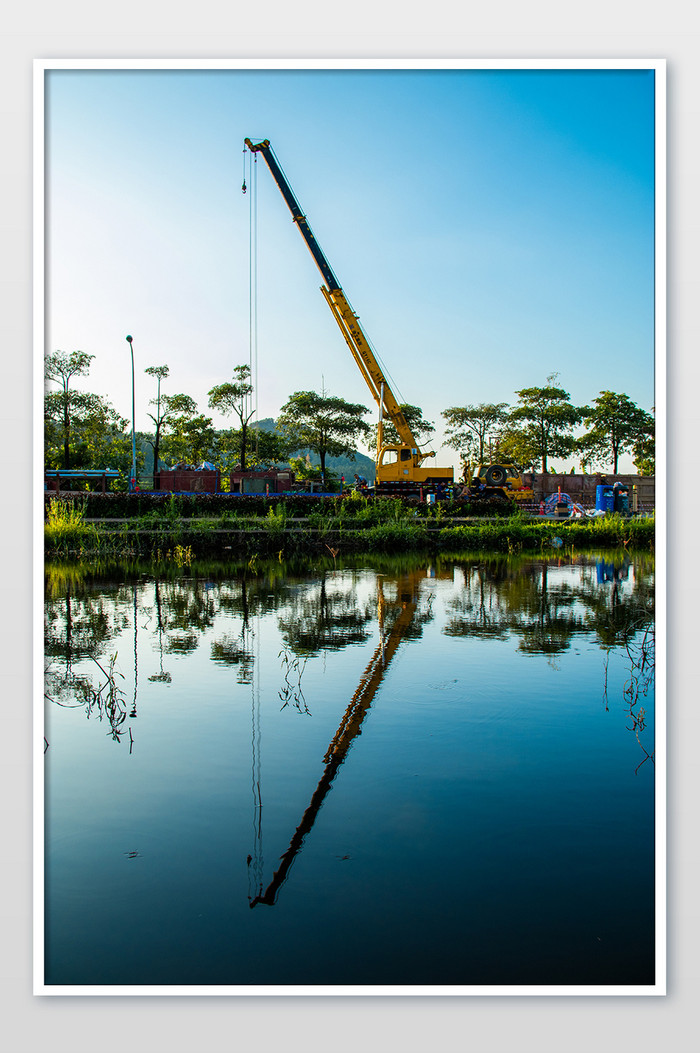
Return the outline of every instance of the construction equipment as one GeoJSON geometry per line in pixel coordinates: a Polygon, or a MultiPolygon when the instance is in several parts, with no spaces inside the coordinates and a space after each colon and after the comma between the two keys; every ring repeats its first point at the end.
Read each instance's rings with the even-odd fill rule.
{"type": "Polygon", "coordinates": [[[424,460],[435,456],[434,451],[422,451],[407,421],[365,334],[340,285],[312,232],[267,139],[255,144],[246,137],[245,146],[253,153],[262,155],[324,280],[321,290],[379,409],[377,436],[376,474],[375,488],[380,492],[417,492],[422,488],[438,491],[452,485],[454,481],[453,468],[422,467],[424,460]],[[386,419],[392,422],[400,438],[399,444],[383,443],[383,423],[386,419]]]}
{"type": "Polygon", "coordinates": [[[534,490],[526,485],[519,470],[513,464],[499,464],[491,463],[480,465],[474,472],[469,485],[471,491],[478,496],[509,498],[518,501],[534,501],[534,490]]]}

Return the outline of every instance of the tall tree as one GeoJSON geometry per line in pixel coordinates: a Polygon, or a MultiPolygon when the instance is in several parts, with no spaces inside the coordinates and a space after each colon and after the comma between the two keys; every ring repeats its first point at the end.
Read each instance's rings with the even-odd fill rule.
{"type": "Polygon", "coordinates": [[[190,396],[181,393],[171,396],[163,395],[161,398],[167,412],[168,433],[162,437],[162,447],[169,459],[176,461],[183,461],[195,464],[210,454],[215,442],[215,434],[211,418],[197,414],[197,402],[190,396]]]}
{"type": "Polygon", "coordinates": [[[627,395],[608,391],[601,391],[590,407],[582,414],[589,429],[579,440],[578,444],[587,460],[599,460],[603,463],[612,464],[613,473],[617,473],[619,458],[624,453],[634,451],[636,445],[653,434],[654,420],[651,415],[637,406],[627,395]]]}
{"type": "Polygon", "coordinates": [[[253,391],[250,366],[246,365],[238,365],[233,370],[234,380],[216,386],[210,390],[208,404],[210,408],[217,410],[225,415],[233,413],[237,416],[240,423],[240,456],[241,470],[246,472],[246,454],[249,423],[254,414],[254,408],[249,401],[253,391]]]}
{"type": "Polygon", "coordinates": [[[59,384],[61,389],[54,401],[54,408],[60,410],[62,420],[64,460],[63,469],[70,469],[70,447],[72,418],[75,412],[79,412],[84,401],[79,393],[70,388],[70,384],[73,377],[87,374],[94,356],[79,350],[67,354],[59,350],[45,357],[45,378],[59,384]]]}
{"type": "Polygon", "coordinates": [[[446,444],[460,453],[463,461],[470,462],[473,456],[481,465],[485,460],[487,443],[490,437],[496,438],[499,429],[507,419],[507,403],[491,404],[482,403],[475,406],[451,407],[441,413],[447,424],[445,439],[446,444]]]}
{"type": "Polygon", "coordinates": [[[354,455],[356,442],[361,438],[368,442],[371,436],[371,429],[361,418],[370,411],[364,405],[347,403],[343,398],[302,390],[291,395],[283,407],[277,420],[277,427],[288,441],[291,448],[312,450],[319,454],[322,479],[325,484],[325,472],[326,456],[354,455]]]}
{"type": "Polygon", "coordinates": [[[577,407],[571,404],[570,395],[557,382],[558,374],[550,374],[544,387],[530,387],[517,391],[518,403],[509,415],[509,425],[512,432],[522,434],[522,439],[528,441],[536,449],[543,473],[547,473],[549,457],[565,457],[571,454],[576,447],[576,441],[572,434],[574,426],[581,421],[586,407],[577,407]]]}
{"type": "Polygon", "coordinates": [[[159,454],[161,431],[166,423],[168,414],[167,403],[161,403],[161,381],[169,376],[169,368],[166,364],[162,366],[152,366],[145,369],[146,374],[153,376],[157,379],[157,397],[149,401],[149,405],[153,405],[157,408],[155,414],[149,413],[148,415],[154,423],[155,427],[154,439],[150,444],[153,449],[153,487],[156,488],[157,474],[159,470],[159,454]]]}
{"type": "MultiPolygon", "coordinates": [[[[73,390],[70,394],[69,462],[87,470],[108,467],[128,471],[131,461],[131,446],[129,438],[125,432],[127,421],[118,414],[106,400],[93,393],[73,390]]],[[[44,417],[45,439],[45,463],[47,468],[65,468],[66,454],[65,447],[64,392],[47,392],[45,396],[44,417]]]]}

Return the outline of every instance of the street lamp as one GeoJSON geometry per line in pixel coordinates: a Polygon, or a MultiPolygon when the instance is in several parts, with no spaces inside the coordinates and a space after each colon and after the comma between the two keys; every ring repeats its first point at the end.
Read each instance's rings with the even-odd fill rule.
{"type": "Polygon", "coordinates": [[[135,433],[135,379],[134,368],[133,345],[133,339],[131,335],[127,335],[126,339],[129,344],[131,352],[132,376],[132,464],[131,475],[129,485],[129,491],[132,492],[136,489],[136,456],[135,433]]]}

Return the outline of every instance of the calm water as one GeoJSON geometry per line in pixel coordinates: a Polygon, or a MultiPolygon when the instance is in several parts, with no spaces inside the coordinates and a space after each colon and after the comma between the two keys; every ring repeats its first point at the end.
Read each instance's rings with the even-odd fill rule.
{"type": "Polygon", "coordinates": [[[653,562],[647,557],[493,560],[476,557],[422,564],[381,562],[295,573],[278,564],[267,568],[184,567],[181,574],[48,571],[46,609],[46,982],[53,985],[454,984],[646,984],[654,981],[653,562]]]}

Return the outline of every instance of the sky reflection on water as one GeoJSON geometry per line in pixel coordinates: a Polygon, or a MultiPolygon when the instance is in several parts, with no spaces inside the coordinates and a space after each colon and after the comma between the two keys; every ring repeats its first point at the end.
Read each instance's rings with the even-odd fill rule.
{"type": "Polygon", "coordinates": [[[187,576],[48,570],[46,610],[46,983],[75,985],[432,984],[649,984],[654,971],[653,561],[644,556],[575,559],[452,559],[428,565],[403,561],[300,573],[275,564],[260,570],[192,566],[187,576]]]}

